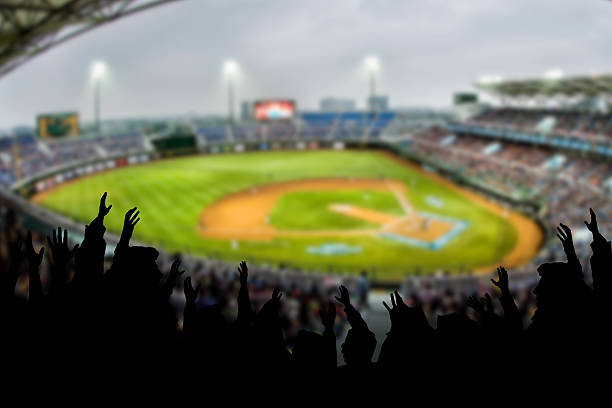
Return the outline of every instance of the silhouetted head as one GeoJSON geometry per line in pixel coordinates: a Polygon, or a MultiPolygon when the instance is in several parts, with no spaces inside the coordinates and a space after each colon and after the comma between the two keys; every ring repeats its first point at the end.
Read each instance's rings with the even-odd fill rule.
{"type": "Polygon", "coordinates": [[[363,365],[371,362],[376,348],[376,339],[374,333],[368,330],[361,330],[353,328],[348,331],[345,341],[340,348],[344,359],[347,365],[363,365]]]}
{"type": "Polygon", "coordinates": [[[156,261],[158,257],[159,253],[154,247],[132,246],[127,249],[125,266],[130,277],[141,284],[158,285],[163,276],[158,267],[156,261]]]}
{"type": "Polygon", "coordinates": [[[321,369],[325,367],[325,346],[323,337],[316,333],[306,330],[300,330],[297,335],[297,338],[292,353],[292,361],[295,366],[300,369],[321,369]]]}
{"type": "Polygon", "coordinates": [[[581,298],[587,293],[588,289],[583,279],[582,273],[578,272],[567,263],[559,262],[541,264],[538,268],[538,272],[540,276],[540,280],[533,292],[536,297],[536,300],[538,309],[547,309],[572,307],[575,301],[581,298]]]}
{"type": "Polygon", "coordinates": [[[462,313],[450,313],[452,314],[438,316],[437,321],[437,328],[438,332],[445,335],[462,336],[473,336],[479,329],[478,323],[462,313]]]}

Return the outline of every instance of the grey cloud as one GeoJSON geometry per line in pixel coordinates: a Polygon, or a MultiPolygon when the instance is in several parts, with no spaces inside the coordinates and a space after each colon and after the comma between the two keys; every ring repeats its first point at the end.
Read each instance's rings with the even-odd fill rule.
{"type": "Polygon", "coordinates": [[[226,104],[220,66],[226,58],[236,58],[245,76],[237,90],[238,99],[281,96],[295,98],[301,108],[316,108],[321,97],[331,95],[356,98],[362,106],[368,86],[358,68],[366,54],[377,54],[383,62],[379,90],[390,95],[393,106],[448,106],[454,91],[468,89],[475,78],[484,73],[497,73],[509,77],[537,76],[551,68],[562,68],[568,75],[611,70],[612,3],[594,0],[438,0],[254,1],[190,0],[167,5],[108,25],[54,49],[30,62],[0,81],[0,128],[33,123],[35,114],[44,111],[78,110],[86,121],[92,117],[92,101],[88,78],[91,61],[98,59],[106,60],[110,74],[104,85],[102,113],[106,117],[152,116],[190,112],[224,113],[226,104]]]}

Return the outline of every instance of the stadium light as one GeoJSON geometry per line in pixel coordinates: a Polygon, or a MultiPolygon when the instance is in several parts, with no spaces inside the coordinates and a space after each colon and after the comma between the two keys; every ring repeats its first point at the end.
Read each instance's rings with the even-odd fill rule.
{"type": "Polygon", "coordinates": [[[223,67],[224,73],[228,78],[233,77],[237,74],[238,68],[238,64],[233,60],[229,60],[225,62],[223,67]]]}
{"type": "Polygon", "coordinates": [[[549,70],[544,73],[544,78],[548,80],[558,80],[563,78],[564,74],[562,70],[557,68],[558,69],[553,69],[549,70]]]}
{"type": "Polygon", "coordinates": [[[100,83],[106,72],[106,65],[101,61],[97,61],[93,64],[91,72],[91,76],[94,82],[94,109],[95,127],[97,135],[99,136],[101,132],[100,125],[100,83]]]}
{"type": "Polygon", "coordinates": [[[104,76],[104,75],[106,71],[106,66],[103,62],[99,61],[95,61],[93,65],[91,74],[93,79],[99,79],[104,76]]]}
{"type": "Polygon", "coordinates": [[[369,98],[370,109],[373,114],[375,110],[375,103],[374,99],[376,94],[376,77],[380,70],[380,61],[378,57],[374,56],[367,56],[364,62],[365,68],[369,76],[369,83],[370,87],[369,98]]]}
{"type": "Polygon", "coordinates": [[[230,122],[233,123],[234,121],[234,84],[239,68],[237,62],[233,60],[226,60],[223,65],[223,72],[224,76],[227,80],[228,86],[228,113],[230,122]]]}
{"type": "Polygon", "coordinates": [[[367,56],[365,60],[365,65],[366,69],[369,73],[373,73],[375,74],[379,72],[380,68],[380,61],[378,57],[374,56],[367,56]]]}

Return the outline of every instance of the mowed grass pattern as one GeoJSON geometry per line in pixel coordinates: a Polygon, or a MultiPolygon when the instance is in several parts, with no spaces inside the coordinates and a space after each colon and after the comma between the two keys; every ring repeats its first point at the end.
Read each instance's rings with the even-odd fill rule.
{"type": "MultiPolygon", "coordinates": [[[[61,186],[44,197],[42,205],[87,224],[95,216],[101,192],[108,191],[108,202],[114,206],[105,223],[108,229],[120,233],[125,211],[135,205],[141,210],[141,220],[135,231],[135,238],[140,241],[161,246],[168,250],[224,258],[234,261],[245,259],[251,262],[295,265],[304,269],[355,271],[375,268],[377,279],[397,279],[408,273],[429,273],[439,269],[458,272],[495,263],[514,246],[517,232],[507,220],[475,204],[458,193],[383,155],[368,151],[282,151],[185,157],[118,169],[91,176],[61,186]],[[470,222],[470,227],[438,251],[425,250],[380,238],[364,237],[276,239],[270,242],[238,241],[237,245],[226,240],[203,239],[197,232],[198,217],[206,206],[228,194],[254,186],[280,181],[335,177],[376,178],[382,176],[404,181],[408,188],[407,197],[416,209],[464,220],[470,222]],[[361,254],[325,255],[309,254],[306,248],[324,243],[342,243],[363,248],[361,254]],[[433,207],[431,197],[443,204],[441,208],[433,207]]],[[[292,229],[310,222],[325,210],[318,205],[335,201],[339,192],[315,193],[298,198],[284,197],[270,216],[279,227],[292,229]],[[309,197],[315,202],[297,203],[309,197]],[[281,208],[288,205],[286,214],[281,208]],[[318,207],[314,213],[307,210],[318,207]]],[[[367,208],[362,191],[346,197],[367,208]]],[[[379,197],[382,211],[396,211],[386,198],[379,197]]],[[[322,229],[326,222],[315,221],[322,229]]],[[[345,224],[344,229],[356,226],[345,224]]]]}
{"type": "Polygon", "coordinates": [[[403,215],[402,209],[395,196],[391,193],[387,193],[371,190],[346,190],[344,191],[301,191],[283,194],[280,198],[270,214],[269,224],[283,230],[312,230],[337,229],[377,228],[379,225],[332,211],[329,206],[333,204],[347,204],[375,210],[392,215],[403,215]]]}

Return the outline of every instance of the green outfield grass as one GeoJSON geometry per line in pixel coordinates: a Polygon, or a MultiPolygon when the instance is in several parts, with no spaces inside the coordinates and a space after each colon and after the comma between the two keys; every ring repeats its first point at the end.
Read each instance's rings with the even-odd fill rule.
{"type": "Polygon", "coordinates": [[[394,194],[371,190],[348,190],[346,191],[301,191],[284,194],[277,202],[270,215],[270,224],[280,229],[289,230],[349,229],[378,227],[378,225],[334,212],[329,209],[330,204],[348,204],[373,209],[390,214],[401,215],[402,210],[394,194]]]}
{"type": "MultiPolygon", "coordinates": [[[[108,202],[114,206],[106,221],[108,230],[120,233],[125,210],[137,205],[141,211],[141,221],[136,227],[135,238],[143,242],[161,246],[168,250],[220,257],[235,261],[245,259],[252,262],[285,263],[309,269],[355,271],[375,268],[378,279],[396,279],[413,272],[429,273],[441,268],[454,272],[493,264],[513,248],[518,233],[507,220],[482,208],[450,189],[376,152],[362,151],[284,151],[275,152],[197,156],[159,161],[110,171],[72,182],[58,188],[44,197],[42,205],[87,224],[95,216],[101,192],[108,191],[108,202]],[[408,187],[407,198],[417,210],[460,219],[469,223],[468,228],[439,250],[427,250],[377,237],[307,238],[281,238],[268,242],[256,242],[203,239],[196,231],[198,217],[206,206],[230,193],[272,182],[322,177],[349,177],[376,178],[382,176],[404,181],[408,187]],[[340,255],[324,255],[308,252],[309,248],[323,244],[344,244],[362,252],[340,255]]],[[[333,191],[329,192],[292,192],[280,198],[270,215],[270,223],[280,229],[356,228],[367,227],[369,223],[330,212],[327,208],[330,203],[347,203],[391,213],[402,213],[392,194],[378,191],[333,191]]]]}

